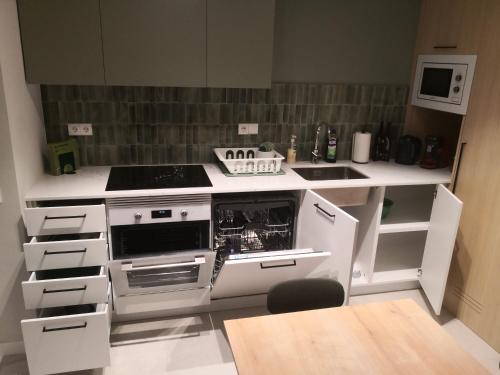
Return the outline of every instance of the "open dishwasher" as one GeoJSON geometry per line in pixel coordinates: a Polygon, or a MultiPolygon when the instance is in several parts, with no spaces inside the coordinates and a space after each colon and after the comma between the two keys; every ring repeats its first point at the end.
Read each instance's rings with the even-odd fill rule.
{"type": "Polygon", "coordinates": [[[213,286],[211,296],[214,299],[267,293],[272,286],[282,281],[299,278],[312,277],[333,277],[344,283],[344,288],[348,291],[351,272],[351,263],[358,221],[312,191],[302,192],[281,192],[214,195],[212,203],[213,233],[213,248],[216,253],[216,257],[212,281],[213,286]]]}

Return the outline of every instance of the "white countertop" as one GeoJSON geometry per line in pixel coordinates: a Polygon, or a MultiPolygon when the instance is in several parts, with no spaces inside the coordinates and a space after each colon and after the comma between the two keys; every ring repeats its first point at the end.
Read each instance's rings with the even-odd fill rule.
{"type": "Polygon", "coordinates": [[[85,167],[78,170],[76,174],[57,176],[45,175],[30,189],[25,197],[26,201],[68,199],[112,198],[117,197],[171,195],[190,194],[208,194],[230,192],[270,191],[283,190],[296,190],[351,187],[382,186],[415,185],[449,183],[451,179],[451,174],[448,168],[433,170],[422,169],[416,165],[410,166],[400,165],[393,162],[371,162],[367,164],[357,164],[350,161],[341,161],[335,164],[323,162],[315,165],[309,162],[299,162],[292,165],[282,164],[284,175],[272,176],[226,177],[215,164],[203,164],[213,186],[209,187],[162,189],[114,191],[104,191],[111,166],[85,167]],[[370,178],[364,179],[314,181],[307,181],[290,169],[296,167],[326,167],[335,166],[350,166],[370,178]]]}

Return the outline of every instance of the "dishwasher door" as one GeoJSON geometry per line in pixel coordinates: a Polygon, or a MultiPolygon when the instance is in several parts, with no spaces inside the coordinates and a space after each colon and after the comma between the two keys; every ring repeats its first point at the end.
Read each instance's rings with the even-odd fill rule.
{"type": "Polygon", "coordinates": [[[214,281],[211,297],[213,299],[261,294],[268,292],[270,288],[276,284],[287,280],[305,278],[309,276],[319,265],[327,260],[332,254],[326,251],[316,251],[310,249],[297,249],[289,250],[237,255],[232,259],[225,260],[218,273],[214,281]]]}

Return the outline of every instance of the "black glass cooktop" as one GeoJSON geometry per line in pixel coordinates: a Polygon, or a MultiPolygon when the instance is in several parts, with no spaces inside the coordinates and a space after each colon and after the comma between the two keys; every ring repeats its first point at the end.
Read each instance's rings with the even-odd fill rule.
{"type": "Polygon", "coordinates": [[[197,187],[212,187],[211,182],[202,165],[162,165],[158,166],[142,166],[112,167],[105,191],[129,190],[152,189],[180,188],[197,187]]]}

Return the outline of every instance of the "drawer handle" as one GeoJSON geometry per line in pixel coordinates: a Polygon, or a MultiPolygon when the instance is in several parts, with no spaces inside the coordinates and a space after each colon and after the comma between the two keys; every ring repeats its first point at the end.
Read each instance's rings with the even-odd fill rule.
{"type": "Polygon", "coordinates": [[[44,220],[50,220],[65,219],[82,218],[86,218],[86,214],[84,214],[82,215],[64,216],[45,216],[44,220]]]}
{"type": "Polygon", "coordinates": [[[436,45],[432,48],[439,49],[456,49],[457,47],[457,45],[436,45]]]}
{"type": "Polygon", "coordinates": [[[279,268],[284,267],[292,267],[297,265],[296,260],[293,260],[293,263],[286,264],[282,264],[274,265],[265,266],[264,263],[260,263],[260,268],[263,269],[279,268]]]}
{"type": "Polygon", "coordinates": [[[336,215],[334,214],[332,214],[328,212],[324,209],[322,207],[321,208],[317,202],[316,204],[315,202],[314,207],[319,210],[325,214],[329,217],[333,219],[335,219],[336,215]]]}
{"type": "Polygon", "coordinates": [[[59,252],[55,251],[50,251],[46,250],[44,251],[44,255],[51,255],[66,254],[81,253],[85,253],[87,250],[87,248],[83,248],[85,249],[76,250],[72,250],[60,251],[59,252]]]}
{"type": "Polygon", "coordinates": [[[49,332],[66,330],[70,330],[86,328],[87,326],[87,322],[84,323],[84,324],[72,326],[55,328],[46,328],[44,325],[43,330],[43,332],[49,332]]]}
{"type": "Polygon", "coordinates": [[[43,289],[43,294],[57,293],[66,292],[79,291],[83,291],[87,289],[87,288],[86,284],[84,287],[76,288],[58,289],[51,290],[43,289]]]}

